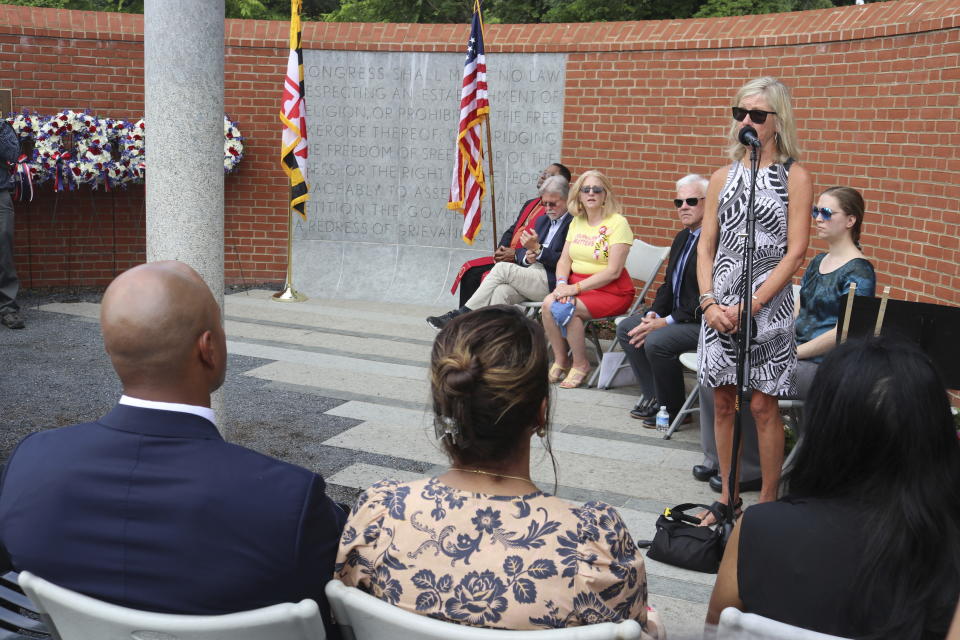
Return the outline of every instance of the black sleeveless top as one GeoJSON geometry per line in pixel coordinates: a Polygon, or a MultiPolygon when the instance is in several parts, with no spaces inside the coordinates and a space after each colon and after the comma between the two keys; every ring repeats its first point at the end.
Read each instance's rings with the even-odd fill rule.
{"type": "MultiPolygon", "coordinates": [[[[808,498],[788,499],[755,505],[745,510],[741,523],[738,564],[739,593],[746,611],[799,627],[848,638],[866,635],[878,629],[865,627],[855,617],[867,596],[854,590],[863,552],[865,516],[853,501],[808,498]]],[[[925,631],[942,628],[941,639],[949,625],[956,599],[952,604],[936,611],[935,620],[926,620],[925,631]]],[[[868,611],[885,612],[893,604],[883,596],[891,591],[880,585],[878,600],[869,603],[868,611]]],[[[898,576],[881,574],[881,581],[893,585],[898,576]]]]}

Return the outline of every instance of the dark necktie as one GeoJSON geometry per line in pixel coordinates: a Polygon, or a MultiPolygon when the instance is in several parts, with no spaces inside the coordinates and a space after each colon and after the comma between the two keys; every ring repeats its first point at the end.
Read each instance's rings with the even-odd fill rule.
{"type": "Polygon", "coordinates": [[[673,273],[672,282],[674,297],[674,304],[673,308],[676,309],[680,306],[680,293],[683,276],[684,271],[694,244],[697,238],[693,233],[689,233],[686,243],[681,253],[673,273]]]}

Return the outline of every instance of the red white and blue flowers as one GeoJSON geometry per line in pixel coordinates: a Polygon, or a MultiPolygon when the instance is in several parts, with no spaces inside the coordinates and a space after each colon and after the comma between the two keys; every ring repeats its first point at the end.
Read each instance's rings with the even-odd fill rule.
{"type": "MultiPolygon", "coordinates": [[[[123,119],[100,118],[89,113],[65,110],[50,117],[26,111],[6,117],[21,141],[33,140],[33,150],[23,155],[18,164],[18,178],[38,185],[51,180],[56,191],[71,190],[85,184],[94,189],[102,187],[108,190],[120,186],[144,181],[146,168],[145,125],[143,119],[133,122],[123,119]]],[[[224,115],[224,172],[229,173],[235,170],[243,157],[243,138],[237,124],[224,115]]]]}

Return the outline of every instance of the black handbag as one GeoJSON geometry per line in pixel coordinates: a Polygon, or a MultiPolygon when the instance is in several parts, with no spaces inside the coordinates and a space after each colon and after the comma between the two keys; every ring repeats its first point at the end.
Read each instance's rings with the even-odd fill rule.
{"type": "Polygon", "coordinates": [[[709,506],[695,503],[684,503],[672,508],[665,509],[656,522],[656,532],[647,553],[649,558],[675,566],[707,573],[717,573],[723,554],[727,537],[724,530],[723,515],[709,506]],[[692,508],[704,509],[713,512],[717,524],[709,526],[699,526],[700,519],[683,513],[692,508]]]}

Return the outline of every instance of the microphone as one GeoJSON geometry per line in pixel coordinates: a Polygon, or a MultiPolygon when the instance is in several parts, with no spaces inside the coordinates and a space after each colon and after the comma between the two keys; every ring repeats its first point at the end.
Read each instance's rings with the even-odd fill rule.
{"type": "Polygon", "coordinates": [[[746,146],[750,146],[758,148],[762,146],[757,134],[757,132],[754,127],[747,125],[740,129],[738,138],[740,143],[746,146]]]}

